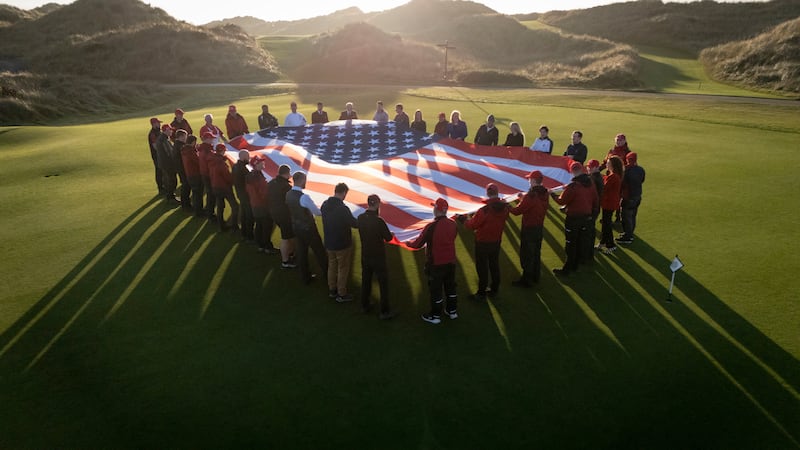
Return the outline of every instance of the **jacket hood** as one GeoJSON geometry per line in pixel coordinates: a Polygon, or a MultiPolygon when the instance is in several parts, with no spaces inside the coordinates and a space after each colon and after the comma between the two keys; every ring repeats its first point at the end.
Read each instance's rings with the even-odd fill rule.
{"type": "Polygon", "coordinates": [[[581,174],[573,178],[573,181],[587,187],[590,186],[593,182],[591,178],[588,174],[581,174]]]}

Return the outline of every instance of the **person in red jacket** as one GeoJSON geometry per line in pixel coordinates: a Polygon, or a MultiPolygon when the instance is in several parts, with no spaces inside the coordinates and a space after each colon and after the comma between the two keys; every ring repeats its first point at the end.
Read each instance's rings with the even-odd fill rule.
{"type": "Polygon", "coordinates": [[[408,247],[417,249],[426,247],[426,261],[424,270],[427,277],[430,295],[431,311],[421,316],[424,321],[438,325],[441,321],[442,307],[444,302],[442,291],[446,296],[446,304],[445,309],[450,319],[458,319],[457,308],[457,287],[455,279],[456,258],[455,241],[457,233],[457,224],[446,215],[450,204],[443,198],[439,198],[430,206],[433,206],[434,221],[425,226],[417,238],[406,242],[408,247]]]}
{"type": "MultiPolygon", "coordinates": [[[[487,294],[492,297],[496,296],[499,290],[500,282],[499,256],[502,236],[509,213],[509,206],[504,200],[500,199],[498,187],[494,183],[490,183],[486,186],[487,204],[481,208],[470,218],[463,223],[466,227],[475,231],[475,262],[478,279],[478,288],[476,293],[471,295],[472,300],[485,301],[487,294]],[[491,286],[488,280],[491,276],[491,286]]],[[[465,220],[465,216],[460,216],[459,221],[465,220]]]]}
{"type": "Polygon", "coordinates": [[[204,132],[201,136],[202,143],[197,146],[198,162],[198,167],[201,179],[203,184],[206,197],[206,201],[204,211],[209,221],[214,221],[216,217],[213,212],[216,206],[216,198],[213,191],[208,164],[212,155],[214,154],[214,149],[213,144],[215,137],[211,132],[204,132]]]}
{"type": "MultiPolygon", "coordinates": [[[[565,276],[577,270],[580,262],[590,262],[591,260],[582,261],[581,257],[586,253],[581,250],[588,245],[591,251],[591,244],[594,240],[592,222],[593,224],[592,212],[599,208],[599,199],[594,184],[588,174],[585,173],[582,163],[578,161],[571,161],[570,168],[573,178],[563,191],[560,196],[555,193],[550,194],[558,204],[565,206],[564,210],[566,214],[565,225],[565,234],[566,242],[565,246],[566,260],[563,268],[554,268],[553,273],[560,276],[565,276]]],[[[590,251],[588,257],[593,257],[590,251]]]]}
{"type": "Polygon", "coordinates": [[[521,278],[512,282],[512,286],[527,288],[533,283],[538,283],[541,275],[541,246],[543,238],[544,221],[549,204],[548,190],[542,184],[544,175],[538,170],[534,170],[526,176],[530,183],[530,189],[524,195],[520,194],[519,202],[516,207],[511,208],[510,213],[514,215],[522,215],[519,256],[522,269],[521,278]]]}
{"type": "Polygon", "coordinates": [[[231,139],[249,133],[248,127],[244,117],[238,114],[235,104],[229,106],[228,114],[225,121],[226,129],[229,139],[231,139]]]}
{"type": "Polygon", "coordinates": [[[200,172],[200,165],[197,150],[196,137],[192,135],[187,138],[186,144],[181,147],[180,152],[186,178],[191,191],[191,196],[190,203],[196,217],[204,217],[203,208],[203,184],[200,172]]]}
{"type": "Polygon", "coordinates": [[[262,156],[255,155],[250,159],[250,163],[253,169],[245,176],[246,188],[255,223],[254,237],[259,251],[268,254],[276,254],[277,252],[271,241],[271,237],[274,227],[274,222],[270,214],[269,199],[269,189],[267,181],[263,174],[265,160],[262,156]]]}
{"type": "Polygon", "coordinates": [[[201,127],[200,132],[201,137],[206,133],[212,134],[214,138],[212,144],[214,146],[221,142],[228,142],[220,128],[213,124],[213,114],[206,114],[204,117],[205,124],[201,127]]]}
{"type": "Polygon", "coordinates": [[[602,209],[601,228],[601,239],[597,249],[608,255],[617,248],[613,236],[613,225],[612,221],[614,212],[619,209],[621,199],[622,179],[624,172],[624,166],[622,160],[616,156],[611,156],[608,160],[607,164],[609,169],[608,174],[603,177],[604,181],[600,203],[602,209]]]}
{"type": "Polygon", "coordinates": [[[216,199],[216,208],[220,232],[230,229],[233,233],[239,230],[238,224],[239,206],[233,192],[233,181],[230,166],[225,155],[226,148],[226,144],[218,144],[215,148],[215,153],[210,156],[208,163],[211,183],[216,199]],[[231,206],[231,214],[227,222],[224,219],[225,200],[231,206]]]}

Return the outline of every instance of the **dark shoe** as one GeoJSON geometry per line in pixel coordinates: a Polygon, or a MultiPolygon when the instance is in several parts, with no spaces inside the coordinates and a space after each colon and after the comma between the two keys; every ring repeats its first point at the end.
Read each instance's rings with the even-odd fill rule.
{"type": "Polygon", "coordinates": [[[338,296],[338,291],[335,289],[330,289],[329,292],[328,297],[331,299],[336,299],[338,296]]]}
{"type": "Polygon", "coordinates": [[[424,321],[434,324],[438,324],[442,322],[441,321],[440,317],[435,315],[429,314],[424,314],[421,316],[424,321]]]}
{"type": "Polygon", "coordinates": [[[457,311],[453,310],[455,311],[447,312],[448,317],[453,320],[458,318],[458,314],[457,311]]]}
{"type": "Polygon", "coordinates": [[[499,289],[496,290],[492,289],[487,289],[486,294],[488,297],[493,299],[497,297],[499,294],[499,289]]]}
{"type": "Polygon", "coordinates": [[[619,244],[630,244],[633,242],[633,238],[631,237],[625,236],[623,235],[616,239],[616,242],[619,244]]]}
{"type": "Polygon", "coordinates": [[[471,300],[476,301],[486,301],[486,294],[484,293],[477,293],[473,294],[471,294],[467,297],[471,300]]]}
{"type": "Polygon", "coordinates": [[[340,295],[336,297],[336,302],[339,303],[344,303],[353,301],[353,297],[349,294],[344,294],[346,295],[340,295]]]}
{"type": "Polygon", "coordinates": [[[317,275],[315,274],[310,274],[310,275],[307,279],[303,280],[304,284],[308,285],[312,283],[317,279],[317,275]]]}
{"type": "Polygon", "coordinates": [[[294,264],[291,260],[289,261],[283,261],[281,264],[281,268],[286,269],[292,269],[296,268],[296,264],[294,264]]]}
{"type": "Polygon", "coordinates": [[[561,268],[556,268],[551,271],[555,274],[555,275],[565,277],[569,275],[569,270],[561,268]]]}
{"type": "Polygon", "coordinates": [[[379,318],[381,320],[389,320],[397,316],[397,313],[394,311],[388,311],[390,312],[380,313],[379,318]]]}
{"type": "Polygon", "coordinates": [[[273,248],[267,248],[263,250],[264,253],[268,255],[274,255],[280,252],[277,249],[273,248]]]}
{"type": "Polygon", "coordinates": [[[532,287],[530,283],[527,280],[523,279],[517,279],[519,280],[512,281],[511,285],[515,287],[525,288],[529,288],[532,287]]]}

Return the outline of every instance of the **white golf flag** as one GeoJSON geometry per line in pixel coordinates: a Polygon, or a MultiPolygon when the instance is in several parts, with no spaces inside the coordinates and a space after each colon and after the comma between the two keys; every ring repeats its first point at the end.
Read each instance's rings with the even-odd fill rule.
{"type": "Polygon", "coordinates": [[[670,268],[673,273],[678,271],[679,270],[684,266],[682,262],[680,260],[677,255],[676,256],[670,265],[670,268]]]}

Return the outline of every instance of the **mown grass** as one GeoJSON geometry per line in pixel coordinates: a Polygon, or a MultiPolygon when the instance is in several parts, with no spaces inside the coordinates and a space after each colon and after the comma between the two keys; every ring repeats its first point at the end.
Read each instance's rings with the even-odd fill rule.
{"type": "MultiPolygon", "coordinates": [[[[383,88],[352,89],[299,86],[296,90],[203,104],[211,87],[198,94],[186,117],[195,124],[207,110],[221,116],[231,102],[251,121],[264,101],[281,118],[290,99],[298,99],[306,116],[320,99],[333,111],[349,99],[366,116],[377,98],[424,110],[430,123],[438,110],[461,109],[473,134],[487,111],[495,113],[505,134],[509,120],[521,121],[530,141],[539,123],[547,123],[559,151],[573,129],[583,129],[591,158],[601,157],[617,132],[624,132],[648,174],[636,243],[608,257],[600,255],[594,267],[562,282],[546,273],[536,290],[519,292],[507,285],[517,274],[518,220],[509,221],[501,258],[504,280],[500,298],[487,304],[470,303],[465,296],[476,287],[469,232],[458,237],[460,318],[435,327],[418,320],[427,307],[420,254],[390,248],[392,302],[401,315],[387,324],[361,314],[356,304],[339,305],[327,299],[324,285],[301,286],[295,273],[281,272],[276,261],[201,222],[155,202],[151,163],[144,142],[149,115],[169,115],[168,108],[104,123],[54,127],[0,128],[0,198],[5,214],[0,220],[3,263],[0,309],[0,437],[1,447],[134,447],[521,448],[795,448],[800,437],[800,343],[798,336],[796,233],[790,232],[800,218],[792,193],[800,132],[790,119],[776,120],[781,113],[797,112],[797,105],[716,103],[712,100],[594,95],[515,90],[424,89],[410,93],[383,88]],[[665,303],[669,262],[677,252],[687,267],[676,276],[675,302],[665,303]]],[[[562,263],[562,214],[552,208],[547,217],[543,261],[547,270],[562,263]]],[[[357,263],[350,289],[360,285],[357,263]]]]}

